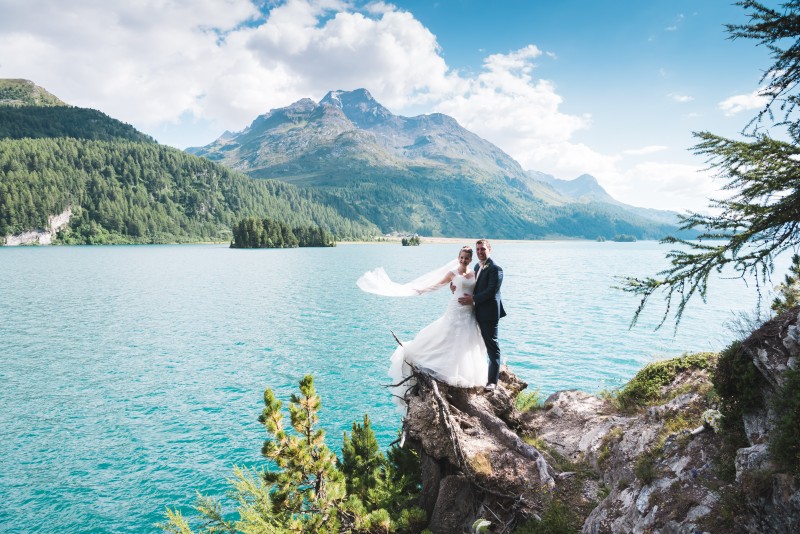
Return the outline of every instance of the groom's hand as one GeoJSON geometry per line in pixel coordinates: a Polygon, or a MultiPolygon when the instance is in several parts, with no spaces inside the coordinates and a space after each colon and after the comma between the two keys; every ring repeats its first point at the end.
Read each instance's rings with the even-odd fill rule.
{"type": "Polygon", "coordinates": [[[473,303],[472,295],[468,294],[465,293],[462,297],[458,298],[458,302],[463,305],[472,305],[473,303]]]}

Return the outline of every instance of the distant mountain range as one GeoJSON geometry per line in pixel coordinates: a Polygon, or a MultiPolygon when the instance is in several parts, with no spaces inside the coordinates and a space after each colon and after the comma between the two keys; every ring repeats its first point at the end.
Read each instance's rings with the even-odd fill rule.
{"type": "Polygon", "coordinates": [[[676,231],[676,213],[632,207],[615,200],[588,174],[567,182],[539,172],[524,171],[518,162],[494,145],[460,126],[451,116],[436,114],[405,117],[392,114],[364,89],[330,92],[318,103],[307,98],[257,117],[247,129],[237,133],[226,132],[210,145],[186,150],[259,178],[273,178],[313,189],[324,194],[331,204],[348,216],[365,218],[385,231],[417,232],[423,235],[468,236],[483,235],[504,238],[582,237],[591,239],[626,234],[642,238],[660,238],[676,231]]]}
{"type": "Polygon", "coordinates": [[[676,233],[673,213],[631,207],[615,201],[588,175],[568,182],[535,172],[525,172],[515,160],[495,146],[458,125],[453,118],[440,114],[405,117],[394,115],[364,90],[331,92],[318,103],[304,99],[256,118],[243,132],[225,134],[209,146],[187,150],[199,157],[161,145],[136,129],[95,110],[66,106],[61,100],[28,80],[0,80],[0,238],[47,227],[49,218],[71,211],[71,219],[56,241],[72,243],[115,243],[180,242],[229,239],[231,225],[246,216],[269,217],[289,225],[319,225],[341,239],[358,239],[394,231],[434,236],[487,237],[517,239],[634,236],[642,240],[676,233]]]}
{"type": "Polygon", "coordinates": [[[546,183],[561,194],[579,202],[597,202],[615,205],[643,218],[669,225],[674,225],[678,219],[678,212],[638,207],[622,203],[609,195],[600,185],[595,177],[588,174],[584,174],[572,180],[563,180],[555,178],[551,175],[535,171],[528,171],[528,175],[534,179],[546,183]]]}

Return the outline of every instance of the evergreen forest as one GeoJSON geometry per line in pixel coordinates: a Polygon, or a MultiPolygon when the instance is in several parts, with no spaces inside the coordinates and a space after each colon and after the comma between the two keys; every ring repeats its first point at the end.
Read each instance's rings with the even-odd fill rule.
{"type": "Polygon", "coordinates": [[[131,127],[93,110],[65,107],[0,107],[0,233],[1,237],[48,226],[48,217],[72,209],[70,225],[59,233],[54,242],[68,244],[169,243],[231,240],[231,227],[244,217],[269,217],[293,228],[318,227],[337,239],[365,238],[378,232],[375,226],[361,218],[351,218],[326,205],[324,195],[274,180],[256,180],[204,159],[156,143],[131,127]]]}
{"type": "Polygon", "coordinates": [[[61,106],[0,106],[0,138],[9,138],[14,139],[33,138],[70,137],[71,138],[108,141],[117,139],[150,143],[156,143],[153,138],[140,132],[130,125],[114,119],[97,110],[84,108],[61,106]]]}
{"type": "Polygon", "coordinates": [[[271,219],[259,219],[255,217],[250,217],[242,220],[233,227],[233,239],[230,248],[283,248],[306,247],[324,247],[335,246],[335,242],[331,234],[319,226],[304,226],[292,228],[288,225],[271,219]]]}

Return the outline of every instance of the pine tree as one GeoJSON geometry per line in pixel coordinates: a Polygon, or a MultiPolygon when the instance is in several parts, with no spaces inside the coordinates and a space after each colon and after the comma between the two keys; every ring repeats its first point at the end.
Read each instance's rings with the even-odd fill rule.
{"type": "Polygon", "coordinates": [[[789,273],[785,274],[784,282],[776,287],[778,294],[773,301],[771,308],[776,314],[780,314],[792,308],[800,305],[800,255],[794,254],[792,258],[792,264],[789,269],[789,273]]]}
{"type": "Polygon", "coordinates": [[[666,254],[671,266],[654,276],[644,278],[628,277],[622,279],[622,290],[641,296],[639,306],[634,315],[634,324],[652,295],[662,292],[666,306],[661,325],[674,310],[676,328],[689,301],[697,294],[705,300],[709,276],[729,267],[740,277],[752,276],[759,287],[768,281],[774,268],[774,258],[782,252],[800,247],[800,120],[794,116],[800,97],[800,0],[792,0],[782,4],[783,11],[768,8],[757,2],[747,0],[738,4],[750,11],[750,24],[728,26],[731,37],[752,39],[769,49],[775,62],[762,76],[768,87],[763,92],[769,99],[768,104],[751,122],[747,141],[727,139],[708,132],[694,133],[701,140],[694,148],[695,153],[704,157],[725,183],[722,188],[733,193],[727,199],[711,201],[711,206],[719,213],[711,215],[692,213],[682,217],[681,230],[699,229],[702,233],[693,241],[670,237],[661,242],[680,246],[666,254]],[[774,125],[787,128],[791,142],[779,141],[762,132],[763,121],[776,119],[773,110],[777,107],[783,115],[774,125]]]}
{"type": "Polygon", "coordinates": [[[264,396],[265,407],[259,419],[272,437],[264,442],[262,454],[274,462],[279,469],[264,472],[264,480],[272,485],[272,508],[275,515],[286,519],[290,530],[301,532],[335,532],[338,528],[336,503],[344,500],[346,493],[345,481],[336,464],[336,457],[324,443],[324,431],[317,428],[320,402],[313,385],[313,377],[307,374],[300,383],[300,395],[293,394],[289,408],[291,426],[298,435],[290,435],[284,427],[281,409],[282,403],[276,399],[271,389],[266,390],[264,396]]]}
{"type": "MultiPolygon", "coordinates": [[[[354,422],[352,439],[345,435],[342,451],[344,456],[340,462],[324,443],[324,432],[318,428],[318,413],[320,402],[313,385],[313,377],[307,375],[300,383],[300,395],[291,395],[289,428],[285,427],[281,403],[270,388],[264,391],[264,409],[259,418],[269,436],[262,448],[262,454],[272,462],[271,468],[265,471],[235,468],[231,495],[237,504],[238,520],[226,519],[220,501],[199,494],[195,509],[203,518],[203,532],[256,533],[380,533],[412,534],[422,531],[427,522],[426,513],[414,505],[421,488],[417,455],[411,450],[392,447],[387,458],[380,450],[367,415],[362,426],[354,422]]],[[[178,510],[166,509],[166,522],[160,525],[163,531],[179,534],[191,534],[192,530],[187,518],[178,510]]]]}
{"type": "Polygon", "coordinates": [[[346,478],[348,494],[357,496],[364,503],[368,505],[376,504],[375,489],[379,486],[380,480],[387,468],[385,456],[381,453],[376,437],[371,429],[369,417],[365,414],[363,425],[353,422],[351,440],[345,431],[343,439],[341,469],[346,478]]]}

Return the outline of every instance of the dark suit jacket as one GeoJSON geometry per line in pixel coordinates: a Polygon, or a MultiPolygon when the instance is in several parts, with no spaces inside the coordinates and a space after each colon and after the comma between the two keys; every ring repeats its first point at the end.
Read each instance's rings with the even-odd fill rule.
{"type": "MultiPolygon", "coordinates": [[[[503,272],[501,268],[493,262],[491,258],[488,258],[486,266],[478,278],[473,294],[473,299],[476,316],[477,321],[496,321],[500,318],[506,315],[502,302],[500,288],[502,284],[503,276],[503,272]]],[[[475,268],[476,274],[479,266],[480,265],[476,264],[475,268]]]]}

